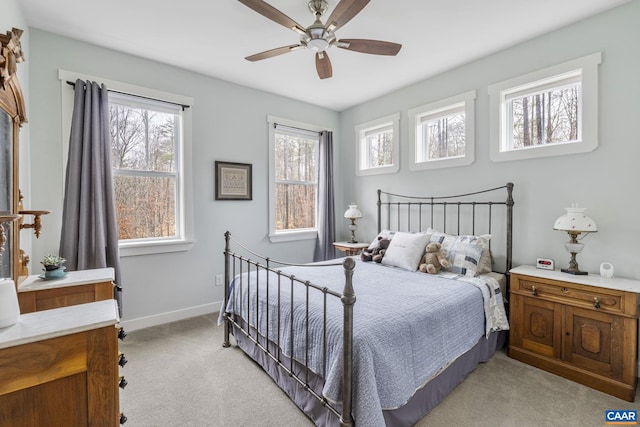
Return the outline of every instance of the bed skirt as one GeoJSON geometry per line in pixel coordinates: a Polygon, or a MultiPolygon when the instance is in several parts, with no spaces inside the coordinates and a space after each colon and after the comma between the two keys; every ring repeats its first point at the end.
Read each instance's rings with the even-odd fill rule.
{"type": "MultiPolygon", "coordinates": [[[[382,410],[386,425],[396,427],[414,425],[436,406],[482,362],[488,361],[496,351],[504,346],[506,337],[506,331],[492,333],[487,340],[483,335],[477,342],[474,347],[451,363],[448,367],[417,391],[405,405],[399,408],[390,410],[382,410]]],[[[315,398],[301,385],[290,377],[288,373],[252,341],[233,325],[233,335],[238,346],[264,369],[274,381],[305,414],[318,426],[340,426],[339,417],[325,407],[320,401],[315,398]]],[[[307,378],[307,383],[318,395],[322,394],[322,382],[320,378],[311,372],[305,373],[302,365],[295,363],[291,364],[286,356],[280,355],[281,363],[292,368],[301,378],[307,378]]],[[[268,347],[271,354],[275,355],[277,351],[275,344],[270,342],[268,347]]]]}

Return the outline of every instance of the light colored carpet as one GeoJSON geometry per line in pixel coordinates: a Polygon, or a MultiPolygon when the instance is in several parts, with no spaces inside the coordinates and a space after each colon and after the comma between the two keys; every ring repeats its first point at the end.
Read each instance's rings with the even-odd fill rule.
{"type": "MultiPolygon", "coordinates": [[[[130,384],[120,392],[120,407],[129,420],[126,425],[134,427],[183,426],[201,427],[208,426],[313,426],[311,422],[288,398],[257,365],[236,347],[222,348],[222,328],[216,325],[216,315],[207,315],[182,321],[131,332],[119,347],[130,362],[120,370],[130,384]]],[[[415,426],[422,427],[456,426],[527,427],[555,426],[600,427],[604,425],[605,409],[640,409],[640,397],[637,391],[635,403],[624,401],[511,359],[503,352],[499,352],[487,363],[482,364],[437,407],[415,426]]]]}

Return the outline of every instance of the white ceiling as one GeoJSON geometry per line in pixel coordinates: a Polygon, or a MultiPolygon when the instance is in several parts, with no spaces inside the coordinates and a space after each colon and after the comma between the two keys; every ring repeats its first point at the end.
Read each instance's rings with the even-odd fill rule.
{"type": "MultiPolygon", "coordinates": [[[[246,56],[273,48],[298,43],[298,34],[262,16],[235,0],[108,0],[20,0],[22,9],[29,26],[240,84],[341,111],[350,107],[579,20],[630,1],[622,0],[373,0],[348,23],[336,31],[338,38],[360,38],[390,41],[402,44],[403,48],[396,57],[369,55],[333,48],[328,51],[333,67],[333,77],[325,80],[317,78],[313,51],[300,50],[254,63],[244,60],[246,56]]],[[[307,7],[308,0],[268,0],[270,4],[306,28],[314,21],[307,7]]],[[[339,0],[329,0],[329,10],[324,17],[328,17],[339,0]]]]}

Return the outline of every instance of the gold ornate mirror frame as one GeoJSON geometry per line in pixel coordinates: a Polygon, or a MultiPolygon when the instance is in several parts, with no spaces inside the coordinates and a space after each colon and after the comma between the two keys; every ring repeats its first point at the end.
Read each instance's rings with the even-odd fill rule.
{"type": "Polygon", "coordinates": [[[0,135],[0,149],[4,155],[2,168],[5,172],[0,179],[0,185],[7,198],[0,212],[0,226],[6,230],[8,237],[0,256],[9,258],[10,274],[17,287],[19,276],[19,268],[18,264],[20,248],[19,238],[20,222],[15,220],[19,215],[19,137],[20,127],[27,121],[25,104],[17,73],[17,64],[24,61],[24,57],[20,40],[23,30],[14,28],[4,34],[0,34],[0,106],[1,114],[6,115],[8,123],[8,127],[1,126],[0,131],[5,135],[0,135]]]}

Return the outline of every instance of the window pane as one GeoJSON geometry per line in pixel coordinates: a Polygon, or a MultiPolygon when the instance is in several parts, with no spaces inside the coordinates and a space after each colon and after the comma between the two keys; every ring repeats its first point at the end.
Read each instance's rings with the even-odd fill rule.
{"type": "Polygon", "coordinates": [[[539,145],[567,142],[573,142],[579,140],[579,118],[581,94],[580,93],[581,85],[577,84],[572,86],[560,88],[512,99],[509,106],[512,113],[513,132],[512,137],[512,149],[517,149],[539,145]]]}
{"type": "Polygon", "coordinates": [[[181,138],[180,125],[181,116],[175,109],[165,108],[161,105],[141,104],[136,97],[126,96],[121,100],[115,96],[110,102],[110,126],[112,165],[114,172],[114,188],[116,200],[116,211],[120,240],[173,238],[179,237],[180,227],[176,222],[180,218],[176,218],[178,197],[176,183],[178,179],[177,148],[181,138]]]}
{"type": "Polygon", "coordinates": [[[364,137],[365,152],[368,153],[368,167],[377,167],[391,165],[393,164],[393,128],[389,127],[384,130],[366,133],[364,137]]]}
{"type": "Polygon", "coordinates": [[[317,182],[316,151],[317,141],[297,136],[275,133],[275,154],[276,180],[311,182],[317,182]]]}
{"type": "Polygon", "coordinates": [[[110,126],[112,145],[112,166],[116,169],[146,170],[151,171],[171,172],[175,171],[175,140],[176,126],[179,116],[172,114],[131,107],[111,103],[110,108],[110,126]]]}
{"type": "Polygon", "coordinates": [[[418,160],[425,161],[437,159],[457,157],[465,155],[465,113],[458,113],[422,122],[421,125],[422,145],[421,156],[418,160]]]}
{"type": "Polygon", "coordinates": [[[114,180],[114,189],[120,240],[133,239],[172,237],[177,236],[176,227],[175,177],[159,177],[116,175],[114,180]]]}
{"type": "Polygon", "coordinates": [[[316,196],[316,185],[291,184],[281,183],[276,185],[276,230],[279,231],[295,229],[311,228],[315,228],[316,196]]]}

